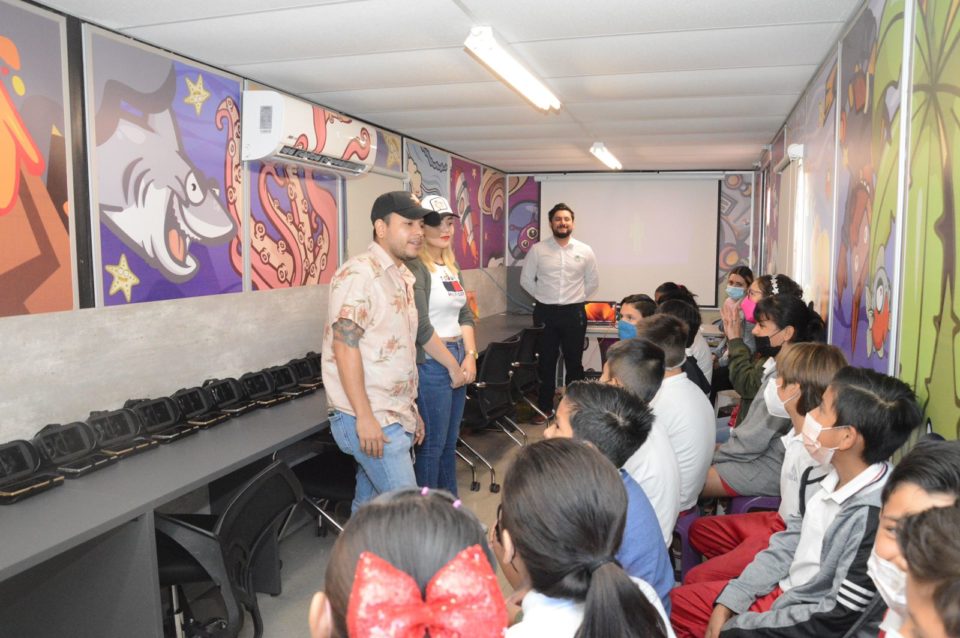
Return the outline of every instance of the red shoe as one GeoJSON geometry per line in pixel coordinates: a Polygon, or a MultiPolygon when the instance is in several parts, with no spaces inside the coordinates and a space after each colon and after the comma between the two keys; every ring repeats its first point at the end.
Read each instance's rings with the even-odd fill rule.
{"type": "Polygon", "coordinates": [[[546,418],[538,412],[533,417],[530,422],[534,425],[543,425],[547,423],[554,415],[552,411],[546,418]]]}

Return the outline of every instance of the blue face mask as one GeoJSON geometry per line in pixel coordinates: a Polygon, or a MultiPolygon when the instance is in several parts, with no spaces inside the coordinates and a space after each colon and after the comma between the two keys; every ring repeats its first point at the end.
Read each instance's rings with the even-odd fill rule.
{"type": "Polygon", "coordinates": [[[746,294],[746,290],[747,289],[733,286],[726,286],[726,293],[728,297],[736,301],[742,300],[746,294]]]}
{"type": "Polygon", "coordinates": [[[635,325],[620,318],[617,325],[618,329],[618,335],[621,340],[636,338],[637,336],[637,329],[635,325]]]}

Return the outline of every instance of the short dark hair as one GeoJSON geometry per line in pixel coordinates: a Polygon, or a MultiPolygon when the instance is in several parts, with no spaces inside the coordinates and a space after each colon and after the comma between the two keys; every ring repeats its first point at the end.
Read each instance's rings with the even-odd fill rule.
{"type": "Polygon", "coordinates": [[[635,307],[642,317],[650,316],[655,313],[657,306],[655,301],[645,294],[633,294],[627,296],[620,302],[619,306],[630,305],[635,307]]]}
{"type": "Polygon", "coordinates": [[[688,302],[696,306],[697,304],[695,300],[696,295],[689,290],[685,285],[669,281],[659,285],[655,291],[655,299],[656,303],[660,304],[669,299],[680,299],[688,302]]]}
{"type": "Polygon", "coordinates": [[[569,401],[571,413],[570,421],[575,437],[591,443],[617,467],[621,467],[647,439],[653,420],[652,412],[645,402],[627,389],[594,381],[577,381],[568,385],[563,400],[569,401]]]}
{"type": "Polygon", "coordinates": [[[334,545],[326,569],[324,589],[330,601],[337,636],[347,636],[346,616],[357,565],[361,552],[372,552],[414,579],[423,593],[434,574],[464,549],[478,544],[484,551],[492,567],[496,570],[496,560],[487,543],[484,529],[476,516],[465,507],[453,507],[454,497],[442,490],[430,490],[425,496],[418,487],[383,494],[362,507],[352,516],[334,545]]]}
{"type": "Polygon", "coordinates": [[[921,441],[897,463],[883,489],[881,500],[885,503],[894,490],[904,484],[913,484],[929,493],[952,494],[956,499],[960,499],[960,441],[928,441],[921,441]]]}
{"type": "Polygon", "coordinates": [[[685,353],[688,329],[685,323],[672,315],[656,314],[640,321],[637,326],[638,337],[649,340],[664,350],[665,358],[665,367],[674,368],[683,364],[686,357],[685,353]]]}
{"type": "Polygon", "coordinates": [[[674,316],[678,318],[686,324],[687,328],[686,348],[691,347],[694,341],[702,323],[702,318],[699,310],[696,306],[681,298],[670,298],[661,302],[657,309],[657,314],[664,314],[674,316]]]}
{"type": "Polygon", "coordinates": [[[510,534],[517,554],[522,560],[534,589],[546,596],[570,600],[584,604],[583,617],[576,636],[617,636],[625,638],[658,638],[666,635],[667,629],[660,615],[614,558],[623,541],[628,499],[623,480],[614,465],[594,448],[581,441],[556,437],[521,447],[505,477],[502,490],[502,528],[510,534]]]}
{"type": "Polygon", "coordinates": [[[922,424],[922,411],[911,388],[903,381],[870,369],[848,366],[841,369],[830,384],[835,396],[834,407],[837,417],[836,426],[854,426],[864,439],[863,461],[872,464],[886,460],[907,441],[911,433],[922,424]]]}
{"type": "Polygon", "coordinates": [[[625,388],[647,402],[651,401],[658,391],[663,380],[665,364],[664,350],[647,339],[635,338],[622,340],[611,345],[606,354],[606,362],[612,375],[625,388]]]}
{"type": "Polygon", "coordinates": [[[575,219],[575,215],[573,210],[566,204],[561,202],[553,206],[548,212],[548,221],[552,222],[554,217],[556,213],[562,210],[567,210],[570,214],[572,219],[575,219]]]}
{"type": "Polygon", "coordinates": [[[916,580],[933,588],[933,604],[947,636],[960,636],[960,545],[957,541],[957,531],[960,526],[960,505],[949,507],[935,507],[905,518],[899,522],[897,532],[898,544],[907,563],[909,572],[916,580]]]}
{"type": "Polygon", "coordinates": [[[789,294],[778,294],[769,297],[765,297],[758,303],[754,314],[757,321],[771,321],[779,328],[793,327],[794,333],[790,343],[811,342],[824,342],[826,336],[824,323],[820,315],[800,298],[789,294]]]}

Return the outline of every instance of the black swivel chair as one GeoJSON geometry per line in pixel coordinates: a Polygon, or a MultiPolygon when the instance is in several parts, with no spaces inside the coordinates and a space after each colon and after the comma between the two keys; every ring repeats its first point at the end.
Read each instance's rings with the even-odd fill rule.
{"type": "MultiPolygon", "coordinates": [[[[520,447],[526,443],[526,434],[511,418],[514,408],[511,390],[512,365],[519,341],[490,343],[487,347],[477,375],[477,380],[468,386],[462,426],[466,431],[494,427],[508,436],[520,447]],[[514,433],[520,434],[522,440],[517,438],[514,433]]],[[[499,491],[494,467],[462,437],[457,441],[488,469],[491,475],[490,492],[499,491]]]]}
{"type": "Polygon", "coordinates": [[[338,534],[343,531],[343,526],[334,516],[338,505],[352,503],[355,495],[357,464],[353,457],[342,452],[336,444],[329,431],[285,449],[275,454],[275,459],[279,456],[290,463],[304,490],[304,501],[318,516],[317,534],[324,537],[328,529],[333,529],[338,534]],[[310,457],[299,462],[306,454],[310,457]]]}
{"type": "Polygon", "coordinates": [[[244,623],[244,609],[251,614],[254,624],[254,638],[262,638],[263,625],[254,588],[254,567],[262,550],[273,543],[287,517],[303,497],[302,488],[290,468],[283,461],[275,461],[265,468],[244,485],[219,516],[199,515],[172,516],[156,513],[158,558],[161,587],[172,587],[175,591],[190,583],[213,583],[206,593],[216,589],[226,611],[224,618],[204,619],[193,618],[189,601],[183,604],[185,615],[183,627],[187,636],[218,637],[236,637],[244,623]]]}
{"type": "Polygon", "coordinates": [[[513,374],[511,378],[514,393],[545,419],[549,422],[550,417],[542,412],[528,396],[539,391],[541,381],[539,375],[539,358],[537,352],[537,343],[544,329],[541,325],[524,329],[521,333],[515,359],[512,364],[513,374]]]}

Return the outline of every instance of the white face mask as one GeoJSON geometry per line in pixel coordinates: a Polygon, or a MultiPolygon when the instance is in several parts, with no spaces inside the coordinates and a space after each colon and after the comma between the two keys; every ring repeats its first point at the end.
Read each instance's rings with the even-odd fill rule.
{"type": "Polygon", "coordinates": [[[769,413],[773,416],[783,418],[790,418],[790,414],[786,411],[785,404],[799,397],[799,392],[789,397],[785,400],[780,400],[776,381],[776,377],[771,377],[764,389],[764,399],[769,413]]]}
{"type": "Polygon", "coordinates": [[[822,431],[842,427],[850,427],[848,426],[834,426],[829,428],[825,428],[812,417],[812,412],[808,412],[805,416],[804,423],[802,427],[803,444],[810,456],[822,466],[829,465],[834,453],[837,448],[831,448],[823,447],[819,441],[819,437],[822,431]]]}
{"type": "Polygon", "coordinates": [[[867,571],[876,586],[878,592],[884,600],[889,608],[903,618],[907,616],[906,595],[906,574],[891,562],[877,555],[875,548],[869,557],[867,571]]]}

